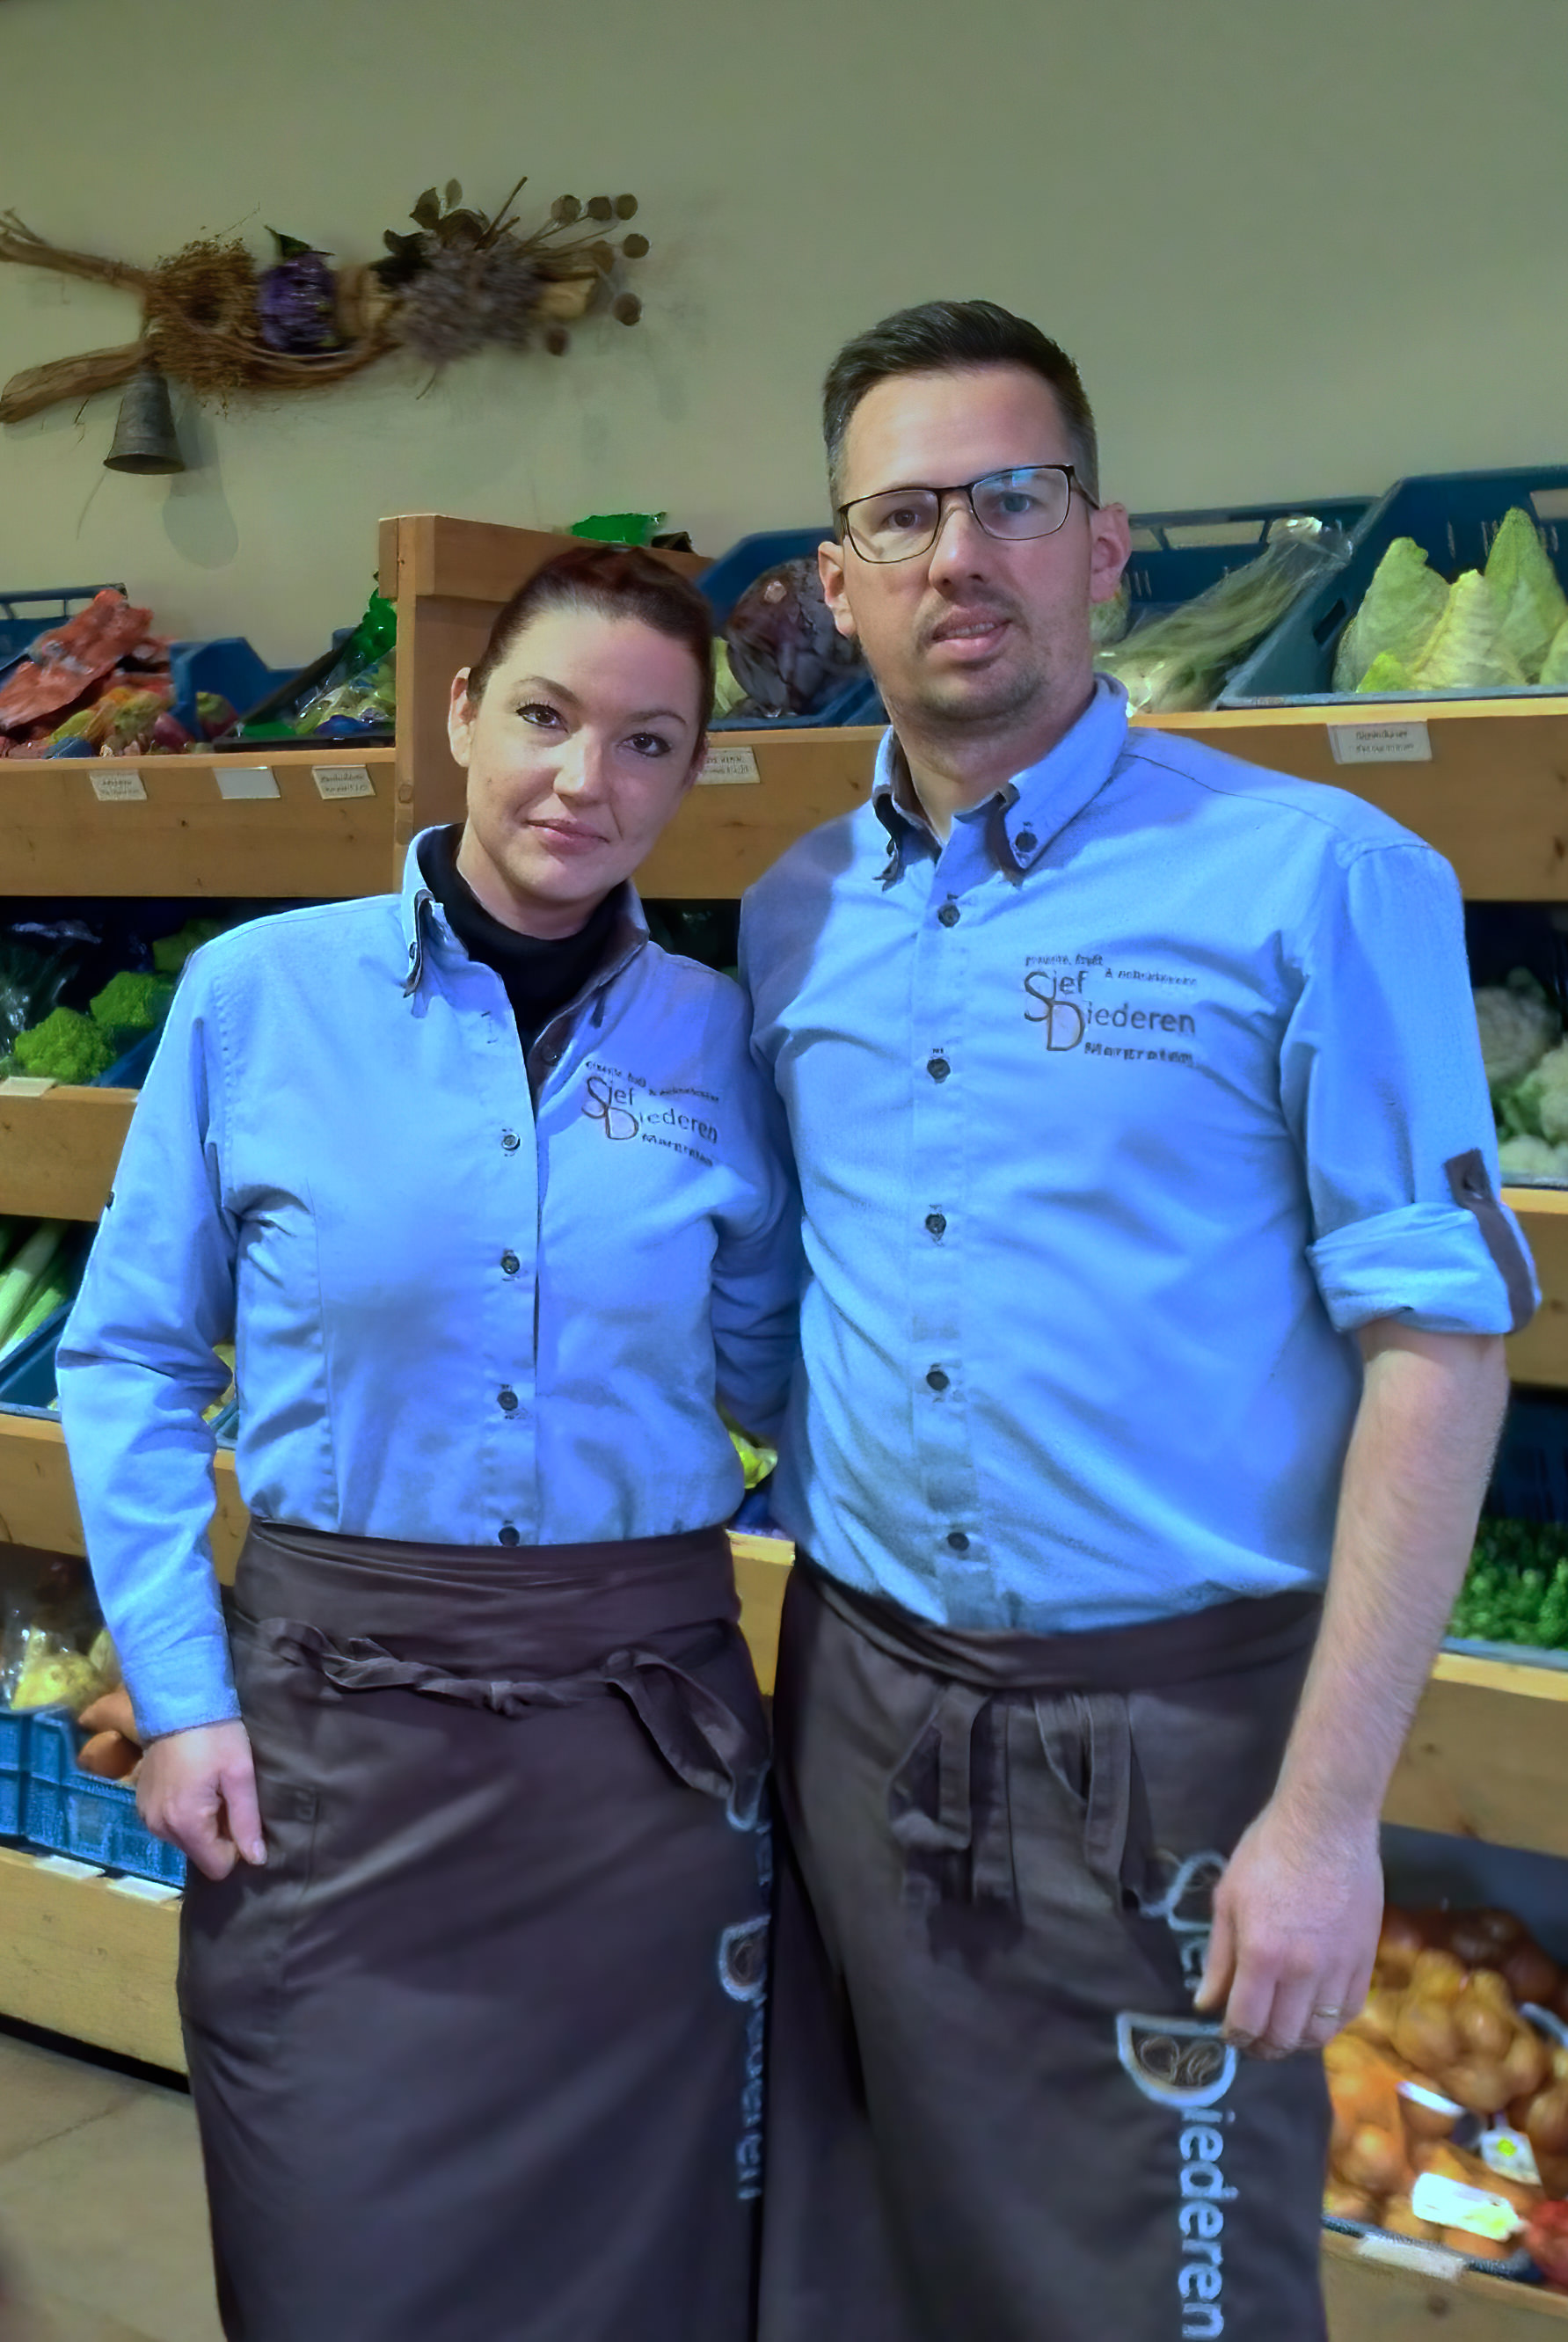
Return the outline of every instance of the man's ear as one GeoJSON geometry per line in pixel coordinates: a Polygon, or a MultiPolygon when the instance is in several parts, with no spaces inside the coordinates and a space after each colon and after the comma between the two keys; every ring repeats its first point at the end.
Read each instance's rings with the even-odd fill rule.
{"type": "Polygon", "coordinates": [[[447,717],[447,729],[450,750],[457,764],[466,770],[471,756],[475,711],[470,702],[468,688],[471,670],[465,667],[458,672],[452,684],[447,717]]]}
{"type": "Polygon", "coordinates": [[[1090,602],[1094,605],[1110,600],[1115,593],[1131,551],[1130,524],[1126,507],[1114,504],[1104,505],[1090,514],[1091,545],[1090,602]]]}
{"type": "Polygon", "coordinates": [[[838,542],[830,540],[818,545],[817,553],[819,575],[827,606],[842,636],[854,640],[856,631],[845,588],[844,548],[838,542]]]}

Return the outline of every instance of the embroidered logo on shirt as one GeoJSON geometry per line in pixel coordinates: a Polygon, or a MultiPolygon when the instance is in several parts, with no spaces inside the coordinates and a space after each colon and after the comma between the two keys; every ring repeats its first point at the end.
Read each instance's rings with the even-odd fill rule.
{"type": "Polygon", "coordinates": [[[714,1120],[676,1101],[695,1100],[707,1106],[717,1106],[715,1096],[708,1091],[675,1086],[659,1089],[652,1088],[629,1073],[594,1059],[585,1067],[583,1116],[599,1124],[606,1138],[618,1144],[636,1140],[670,1148],[710,1166],[714,1158],[702,1148],[718,1145],[719,1133],[714,1120]]]}
{"type": "Polygon", "coordinates": [[[1085,1054],[1137,1062],[1193,1065],[1193,1051],[1180,1045],[1184,1038],[1198,1035],[1193,1011],[1181,1005],[1183,990],[1195,987],[1196,979],[1132,968],[1107,968],[1103,955],[1078,955],[1072,965],[1064,954],[1030,957],[1023,976],[1024,1022],[1043,1027],[1046,1050],[1054,1054],[1083,1048],[1085,1054]],[[1125,987],[1173,987],[1141,999],[1131,997],[1125,987]],[[1150,1037],[1134,1042],[1124,1036],[1137,1034],[1150,1037]]]}

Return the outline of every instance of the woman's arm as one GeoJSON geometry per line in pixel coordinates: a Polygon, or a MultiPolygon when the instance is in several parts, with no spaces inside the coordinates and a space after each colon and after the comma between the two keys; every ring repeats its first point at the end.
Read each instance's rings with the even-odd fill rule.
{"type": "Polygon", "coordinates": [[[141,1790],[145,1817],[216,1876],[235,1859],[225,1836],[199,1818],[204,1811],[225,1817],[246,1854],[260,1842],[248,1764],[207,1534],[215,1505],[213,1433],[202,1418],[228,1380],[214,1346],[233,1333],[237,1225],[224,1206],[220,1163],[221,1065],[214,971],[205,952],[187,969],[144,1088],[57,1361],[61,1412],[95,1583],[149,1751],[141,1790]],[[198,1792],[185,1783],[175,1808],[166,1809],[161,1788],[188,1768],[169,1736],[199,1737],[222,1756],[217,1774],[205,1765],[198,1792]]]}
{"type": "Polygon", "coordinates": [[[754,1183],[754,1208],[744,1220],[720,1228],[713,1271],[712,1315],[720,1401],[748,1434],[772,1442],[782,1425],[798,1347],[798,1311],[803,1272],[801,1207],[784,1114],[771,1084],[754,1064],[743,1046],[734,1084],[745,1106],[745,1128],[754,1183]]]}

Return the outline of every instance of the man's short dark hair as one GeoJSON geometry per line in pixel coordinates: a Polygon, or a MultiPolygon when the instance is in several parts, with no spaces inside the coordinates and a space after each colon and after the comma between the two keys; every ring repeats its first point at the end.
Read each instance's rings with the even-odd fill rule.
{"type": "Polygon", "coordinates": [[[1033,324],[987,300],[930,302],[895,313],[844,345],[830,367],[824,389],[824,428],[834,515],[839,509],[844,445],[851,416],[866,394],[882,381],[905,375],[1013,365],[1035,373],[1053,389],[1067,432],[1075,477],[1090,496],[1098,499],[1098,448],[1094,416],[1075,365],[1064,351],[1033,324]]]}

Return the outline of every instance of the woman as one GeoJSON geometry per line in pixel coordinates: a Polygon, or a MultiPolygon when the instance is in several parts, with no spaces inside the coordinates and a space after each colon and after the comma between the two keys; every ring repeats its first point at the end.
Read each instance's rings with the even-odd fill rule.
{"type": "Polygon", "coordinates": [[[649,943],[629,880],[698,774],[712,691],[711,627],[699,594],[646,555],[584,546],[542,569],[499,615],[484,658],[454,683],[449,736],[468,777],[465,825],[416,839],[401,895],[326,906],[240,927],[193,959],[144,1094],[59,1361],[63,1413],[94,1569],[144,1733],[143,1816],[190,1855],[180,1984],[226,2334],[259,2342],[741,2342],[748,2321],[767,1887],[762,1707],[742,1642],[724,1529],[743,1482],[716,1402],[759,1432],[777,1419],[793,1350],[795,1239],[771,1097],[750,1065],[740,991],[649,943]],[[226,1621],[207,1557],[212,1444],[200,1418],[223,1377],[211,1348],[234,1327],[243,1403],[238,1472],[253,1517],[226,1621]]]}

